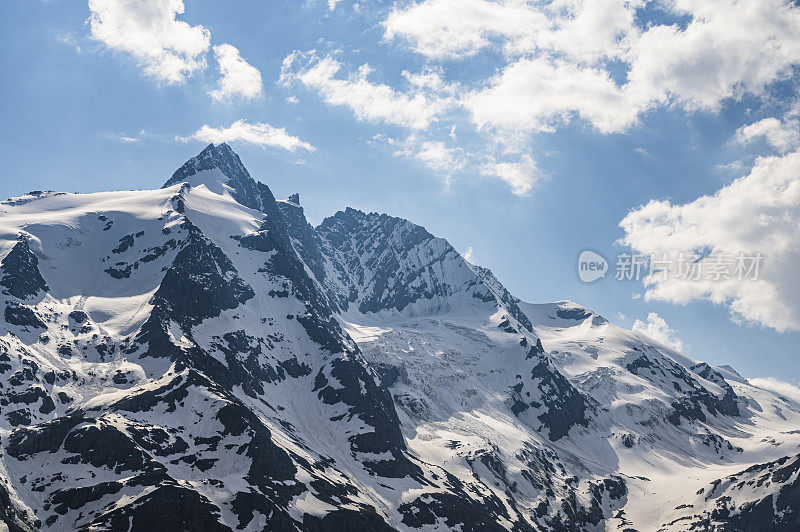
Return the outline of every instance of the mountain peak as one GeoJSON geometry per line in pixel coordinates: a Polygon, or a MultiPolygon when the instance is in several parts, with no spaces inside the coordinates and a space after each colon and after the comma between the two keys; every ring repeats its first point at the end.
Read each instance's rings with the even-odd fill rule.
{"type": "Polygon", "coordinates": [[[253,181],[237,154],[225,142],[217,145],[211,143],[196,156],[187,161],[167,180],[162,189],[187,180],[198,173],[215,169],[219,169],[226,178],[236,184],[242,185],[249,181],[253,181]]]}
{"type": "Polygon", "coordinates": [[[193,186],[206,185],[215,192],[222,193],[226,190],[221,185],[229,186],[231,195],[239,204],[258,210],[268,209],[270,204],[274,202],[274,198],[268,187],[252,178],[239,157],[227,143],[216,144],[211,143],[196,156],[189,159],[166,181],[162,188],[166,188],[182,182],[187,182],[193,186]]]}
{"type": "Polygon", "coordinates": [[[294,193],[287,198],[287,202],[288,201],[298,206],[300,205],[300,197],[299,193],[294,193]]]}

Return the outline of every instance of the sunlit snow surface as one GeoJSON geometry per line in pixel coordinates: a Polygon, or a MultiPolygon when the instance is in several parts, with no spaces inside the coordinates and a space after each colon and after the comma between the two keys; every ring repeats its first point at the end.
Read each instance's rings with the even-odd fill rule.
{"type": "Polygon", "coordinates": [[[446,242],[405,221],[350,211],[302,235],[288,218],[302,212],[295,202],[277,202],[287,223],[268,227],[270,214],[240,205],[221,170],[197,172],[188,182],[158,190],[82,194],[39,193],[0,202],[0,258],[24,239],[48,288],[21,298],[3,294],[4,307],[27,308],[43,326],[2,322],[0,340],[0,442],[0,484],[12,503],[0,516],[0,522],[57,530],[78,528],[111,529],[143,518],[134,510],[176,495],[191,499],[198,529],[302,529],[345,508],[400,529],[546,528],[684,530],[723,506],[732,515],[798,481],[792,466],[800,444],[800,404],[753,386],[729,369],[705,366],[641,335],[620,328],[575,303],[529,304],[516,301],[488,271],[466,263],[446,242]],[[190,243],[220,250],[233,268],[220,259],[194,281],[222,283],[212,299],[240,286],[238,299],[196,319],[179,319],[175,300],[159,301],[165,277],[190,243]],[[169,315],[163,322],[164,341],[180,355],[162,356],[144,335],[156,307],[169,315]],[[287,230],[291,249],[254,249],[247,235],[268,239],[287,230]],[[304,320],[308,315],[319,320],[329,348],[304,320]],[[278,260],[287,253],[301,265],[299,274],[278,260]],[[368,444],[371,433],[380,434],[381,445],[368,444]],[[743,474],[747,467],[782,460],[743,474]],[[563,412],[559,419],[547,419],[546,412],[563,412]]]}

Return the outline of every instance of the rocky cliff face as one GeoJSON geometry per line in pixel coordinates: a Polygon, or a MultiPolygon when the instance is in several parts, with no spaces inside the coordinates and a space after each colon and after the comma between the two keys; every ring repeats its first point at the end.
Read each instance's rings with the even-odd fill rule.
{"type": "Polygon", "coordinates": [[[689,523],[724,523],[727,527],[790,526],[797,507],[791,493],[795,473],[784,473],[800,435],[789,428],[800,421],[800,405],[753,387],[728,369],[697,362],[625,330],[571,302],[532,306],[512,296],[489,270],[467,263],[448,243],[407,220],[348,208],[311,227],[296,195],[277,201],[267,186],[254,180],[228,145],[210,146],[186,163],[158,190],[87,194],[36,193],[0,202],[0,446],[0,520],[9,530],[338,530],[342,529],[591,530],[606,527],[680,529],[689,523]],[[703,497],[687,497],[686,484],[715,487],[703,497]],[[747,496],[729,475],[756,485],[747,496]]]}

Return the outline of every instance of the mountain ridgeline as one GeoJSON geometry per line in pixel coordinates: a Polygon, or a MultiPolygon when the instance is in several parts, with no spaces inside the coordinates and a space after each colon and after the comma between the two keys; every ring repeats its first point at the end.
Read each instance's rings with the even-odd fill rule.
{"type": "Polygon", "coordinates": [[[597,314],[571,302],[529,304],[511,295],[489,270],[469,263],[445,240],[404,219],[346,208],[313,227],[306,219],[298,193],[277,201],[267,185],[254,180],[229,145],[210,145],[178,169],[161,189],[77,194],[35,191],[0,204],[0,530],[516,530],[795,530],[800,524],[796,447],[800,444],[800,404],[752,385],[729,368],[694,361],[642,335],[616,327],[597,314]]]}

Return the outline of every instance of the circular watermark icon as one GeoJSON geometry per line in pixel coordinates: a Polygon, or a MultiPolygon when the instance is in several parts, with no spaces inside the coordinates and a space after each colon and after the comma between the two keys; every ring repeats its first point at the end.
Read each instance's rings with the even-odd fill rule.
{"type": "Polygon", "coordinates": [[[580,253],[577,266],[579,279],[585,283],[592,283],[605,277],[609,267],[608,262],[603,256],[598,253],[591,250],[585,250],[580,253]]]}

